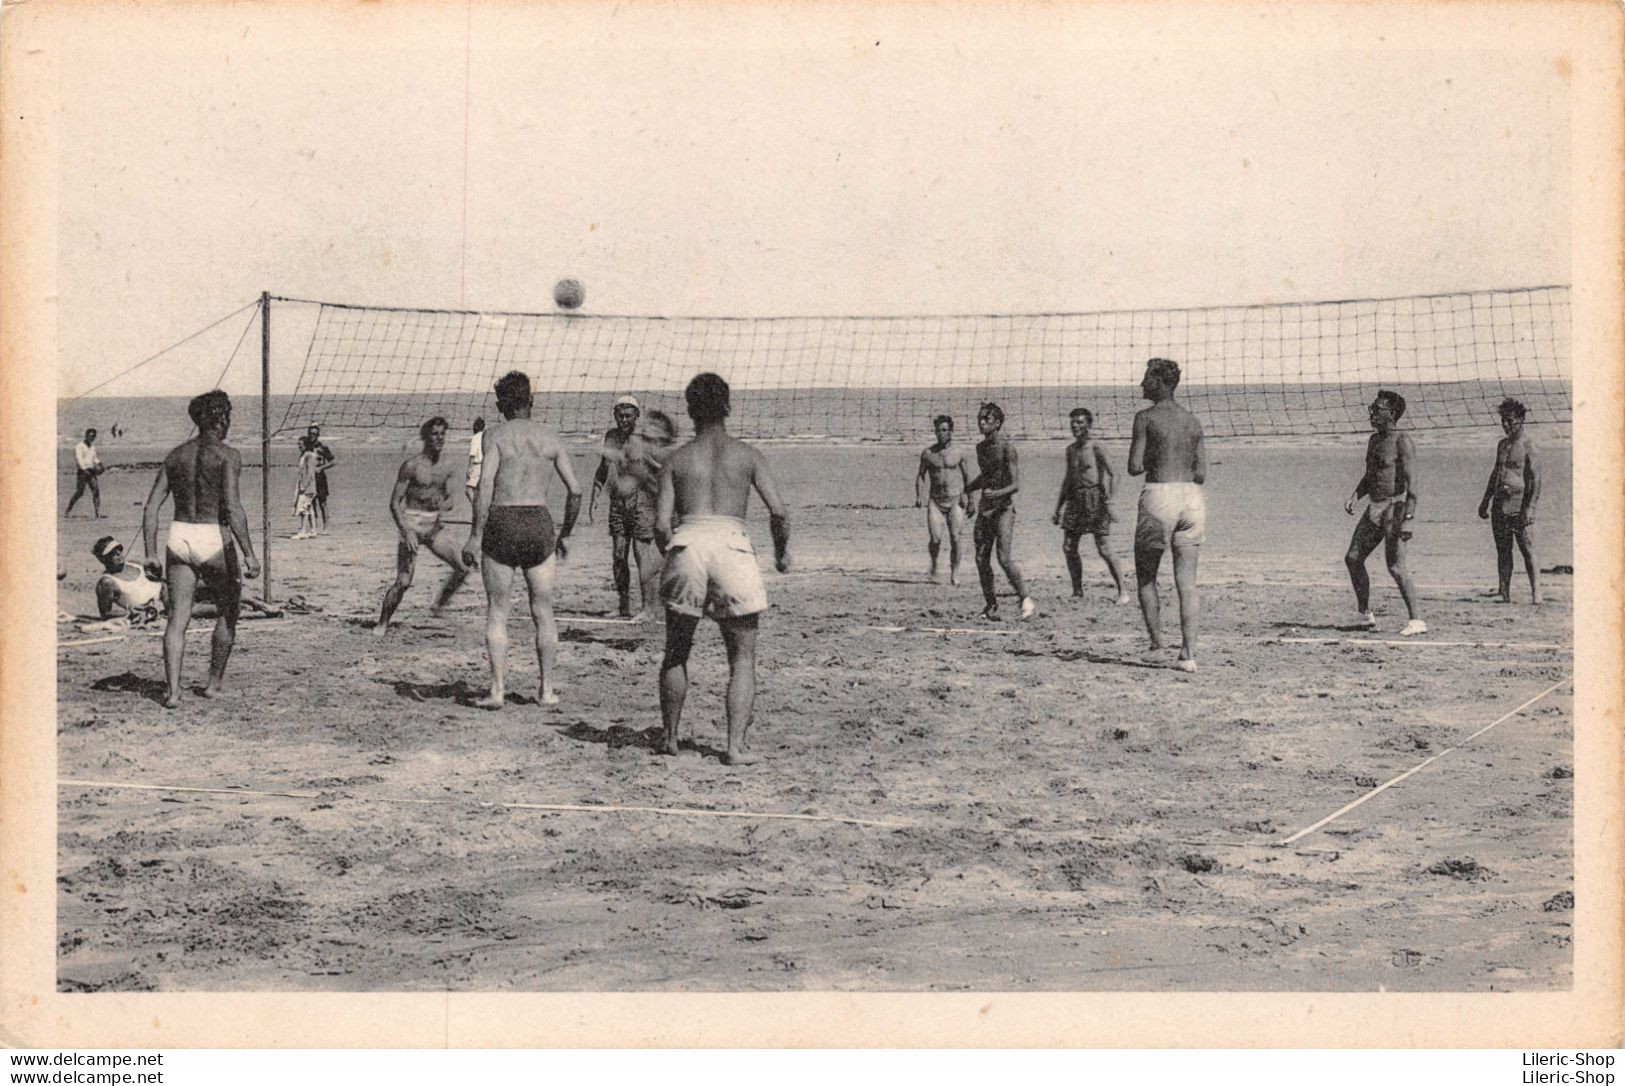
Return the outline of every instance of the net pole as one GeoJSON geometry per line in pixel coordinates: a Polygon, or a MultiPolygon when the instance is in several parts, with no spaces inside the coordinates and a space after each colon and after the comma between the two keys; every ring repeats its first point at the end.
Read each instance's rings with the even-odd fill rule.
{"type": "Polygon", "coordinates": [[[261,341],[262,352],[261,365],[261,434],[262,530],[262,586],[263,598],[268,602],[274,601],[271,566],[271,526],[270,478],[271,468],[270,437],[270,294],[262,291],[260,302],[262,332],[261,341]]]}

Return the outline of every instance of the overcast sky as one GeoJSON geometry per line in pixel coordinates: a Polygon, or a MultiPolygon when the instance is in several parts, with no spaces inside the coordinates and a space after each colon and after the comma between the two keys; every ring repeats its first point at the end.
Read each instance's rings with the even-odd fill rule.
{"type": "MultiPolygon", "coordinates": [[[[62,55],[58,391],[71,396],[267,291],[291,296],[402,306],[546,309],[559,276],[583,280],[590,312],[638,314],[888,314],[1073,311],[1379,296],[1569,281],[1568,91],[1561,64],[1539,52],[1373,48],[1233,50],[1055,7],[1027,16],[865,16],[861,8],[689,10],[679,26],[670,9],[339,6],[336,10],[232,4],[193,11],[183,24],[135,11],[98,13],[62,55]]],[[[108,394],[176,394],[211,384],[245,324],[236,320],[175,358],[106,388],[108,394]]],[[[278,341],[277,391],[289,391],[300,350],[290,321],[278,341]]],[[[248,343],[227,389],[257,390],[257,342],[248,343]]]]}

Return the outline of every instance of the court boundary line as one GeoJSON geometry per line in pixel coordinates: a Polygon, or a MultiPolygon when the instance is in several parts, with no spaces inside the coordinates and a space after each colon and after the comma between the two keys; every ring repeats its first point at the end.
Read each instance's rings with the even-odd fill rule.
{"type": "Polygon", "coordinates": [[[1377,786],[1350,803],[1279,842],[1279,847],[1285,847],[1333,822],[1388,789],[1471,742],[1500,724],[1516,716],[1573,679],[1572,673],[1567,675],[1492,722],[1406,771],[1377,786]]]}
{"type": "Polygon", "coordinates": [[[899,633],[941,634],[959,633],[970,634],[1013,635],[1020,630],[1009,628],[947,627],[868,625],[864,625],[861,629],[878,632],[899,633]]]}
{"type": "MultiPolygon", "coordinates": [[[[553,804],[478,800],[343,796],[344,801],[417,806],[472,806],[509,810],[527,810],[566,813],[641,813],[699,817],[802,821],[845,824],[886,829],[906,829],[912,824],[837,816],[793,813],[603,804],[553,804]]],[[[308,800],[320,800],[329,793],[226,788],[60,778],[57,787],[110,788],[132,790],[308,800]]]]}
{"type": "Polygon", "coordinates": [[[1402,639],[1291,637],[1283,636],[1266,640],[1264,643],[1331,645],[1423,647],[1423,646],[1492,649],[1516,649],[1555,650],[1572,649],[1572,646],[1559,643],[1432,640],[1418,637],[1402,639]]]}

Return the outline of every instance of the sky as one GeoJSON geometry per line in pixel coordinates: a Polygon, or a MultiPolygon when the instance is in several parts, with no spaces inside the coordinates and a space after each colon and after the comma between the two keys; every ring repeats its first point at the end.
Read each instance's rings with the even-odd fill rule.
{"type": "MultiPolygon", "coordinates": [[[[874,8],[536,6],[225,4],[172,11],[103,7],[60,47],[58,394],[72,397],[256,298],[261,293],[377,305],[548,310],[554,281],[572,275],[585,283],[589,313],[681,315],[821,315],[1069,312],[1385,296],[1568,282],[1570,271],[1568,84],[1562,60],[1538,49],[1421,49],[1373,35],[1320,35],[1315,49],[1235,32],[1218,42],[1113,8],[874,8]]],[[[257,333],[244,316],[101,391],[116,395],[187,393],[212,384],[245,329],[250,332],[223,385],[232,392],[257,391],[257,333]]],[[[292,391],[309,319],[273,310],[274,392],[292,391]]]]}

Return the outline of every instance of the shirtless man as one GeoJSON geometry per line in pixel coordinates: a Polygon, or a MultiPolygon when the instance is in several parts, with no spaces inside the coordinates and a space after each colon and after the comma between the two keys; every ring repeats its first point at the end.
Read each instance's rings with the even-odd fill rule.
{"type": "Polygon", "coordinates": [[[1418,617],[1415,589],[1406,564],[1406,544],[1413,534],[1403,526],[1414,517],[1417,499],[1416,451],[1412,439],[1394,429],[1406,409],[1404,398],[1394,391],[1379,390],[1368,411],[1374,432],[1368,442],[1364,473],[1344,510],[1351,516],[1358,498],[1368,497],[1370,501],[1357,522],[1345,558],[1356,597],[1359,627],[1375,630],[1377,621],[1369,606],[1370,582],[1364,564],[1377,545],[1384,544],[1386,564],[1401,592],[1409,618],[1400,635],[1413,636],[1427,632],[1426,624],[1418,617]]]}
{"type": "Polygon", "coordinates": [[[1063,553],[1071,583],[1073,600],[1083,598],[1082,573],[1079,544],[1083,535],[1093,535],[1098,551],[1113,579],[1117,604],[1127,604],[1129,600],[1116,559],[1110,547],[1110,528],[1113,521],[1110,504],[1114,489],[1115,477],[1102,447],[1090,438],[1093,416],[1087,408],[1077,407],[1069,413],[1069,423],[1074,439],[1065,449],[1066,467],[1052,522],[1063,527],[1063,553]]]}
{"type": "Polygon", "coordinates": [[[646,458],[646,441],[635,431],[642,411],[636,397],[625,395],[616,400],[613,410],[615,426],[605,433],[600,461],[594,477],[589,503],[589,522],[593,517],[600,491],[609,486],[608,528],[612,543],[612,572],[618,598],[618,615],[631,618],[629,557],[634,557],[638,570],[642,609],[652,610],[661,563],[654,545],[654,507],[645,485],[657,477],[659,465],[646,458]]]}
{"type": "Polygon", "coordinates": [[[558,560],[567,555],[566,541],[579,513],[581,493],[565,447],[551,427],[531,418],[533,399],[529,377],[515,370],[495,382],[496,403],[504,422],[484,431],[483,461],[470,534],[462,550],[465,564],[479,562],[487,596],[486,639],[491,677],[490,692],[474,704],[482,709],[501,710],[506,694],[507,623],[514,572],[522,571],[535,624],[535,646],[539,669],[539,703],[556,706],[559,700],[553,680],[558,635],[552,607],[552,594],[558,560]],[[564,523],[556,535],[545,497],[548,475],[555,472],[566,488],[564,523]]]}
{"type": "Polygon", "coordinates": [[[1498,442],[1495,463],[1478,512],[1480,519],[1490,519],[1497,554],[1499,602],[1510,604],[1514,541],[1522,555],[1530,587],[1532,604],[1540,605],[1542,601],[1533,530],[1541,488],[1541,477],[1533,444],[1524,431],[1527,409],[1518,399],[1506,398],[1499,406],[1500,421],[1506,436],[1498,442]]]}
{"type": "Polygon", "coordinates": [[[240,603],[241,577],[256,578],[259,570],[239,492],[241,456],[225,442],[232,416],[229,395],[217,389],[192,398],[187,410],[199,434],[169,452],[154,482],[143,513],[143,538],[148,570],[155,575],[159,507],[172,494],[176,505],[166,540],[165,577],[170,607],[163,645],[167,690],[164,706],[172,709],[180,704],[182,660],[186,630],[192,616],[194,597],[200,579],[207,587],[219,610],[212,638],[209,681],[202,694],[210,698],[221,693],[223,676],[233,644],[240,603]],[[239,576],[237,552],[239,546],[244,556],[239,576]]]}
{"type": "Polygon", "coordinates": [[[420,428],[422,449],[401,464],[388,506],[399,531],[396,580],[386,589],[374,634],[383,638],[393,615],[413,581],[419,548],[425,547],[452,568],[433,605],[434,612],[444,608],[472,569],[461,561],[453,543],[443,534],[442,515],[452,507],[452,481],[458,472],[456,463],[443,455],[448,425],[445,419],[437,416],[425,421],[420,428]]]}
{"type": "Polygon", "coordinates": [[[992,560],[996,548],[998,561],[1020,600],[1021,619],[1031,618],[1035,611],[1035,604],[1028,594],[1021,571],[1012,558],[1014,511],[1013,497],[1020,487],[1019,459],[1016,447],[1003,436],[1004,414],[996,403],[983,404],[978,413],[978,427],[984,438],[975,448],[979,471],[977,478],[966,484],[965,494],[981,490],[973,535],[976,559],[985,605],[982,617],[998,622],[1000,615],[995,593],[992,560]]]}
{"type": "Polygon", "coordinates": [[[690,382],[684,394],[696,436],[673,453],[660,473],[655,532],[666,558],[660,589],[667,608],[667,639],[659,681],[664,737],[659,753],[675,756],[679,751],[679,725],[688,687],[687,664],[699,618],[708,613],[718,622],[726,649],[730,674],[726,700],[728,735],[724,764],[748,764],[758,759],[748,752],[748,733],[753,717],[758,617],[768,603],[744,517],[752,487],[768,508],[777,570],[789,572],[789,518],[761,452],[727,434],[726,421],[731,409],[729,384],[716,374],[703,372],[690,382]]]}
{"type": "Polygon", "coordinates": [[[1208,465],[1200,420],[1173,400],[1181,374],[1177,363],[1166,359],[1149,359],[1140,387],[1144,398],[1153,403],[1135,416],[1127,469],[1130,475],[1146,477],[1140,496],[1134,548],[1139,600],[1153,651],[1163,649],[1157,579],[1163,555],[1171,542],[1174,554],[1174,578],[1179,603],[1182,643],[1176,665],[1182,671],[1195,672],[1199,605],[1197,578],[1199,550],[1205,539],[1206,506],[1203,486],[1208,465]]]}
{"type": "Polygon", "coordinates": [[[916,508],[925,507],[928,532],[929,573],[933,583],[939,580],[938,561],[943,535],[947,534],[950,550],[949,584],[957,585],[960,560],[960,539],[965,517],[965,507],[969,501],[964,489],[970,478],[968,467],[971,450],[953,444],[954,423],[950,416],[942,413],[933,420],[937,442],[922,452],[916,479],[916,508]],[[929,479],[929,504],[925,484],[929,479]]]}

